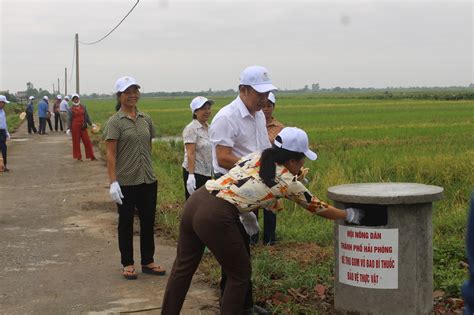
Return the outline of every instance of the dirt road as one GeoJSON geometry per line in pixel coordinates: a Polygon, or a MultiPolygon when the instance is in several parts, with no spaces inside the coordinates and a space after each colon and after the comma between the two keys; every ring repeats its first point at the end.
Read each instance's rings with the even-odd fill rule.
{"type": "MultiPolygon", "coordinates": [[[[108,182],[104,160],[79,162],[72,159],[72,145],[69,137],[62,133],[51,132],[43,136],[26,134],[26,122],[13,134],[8,149],[8,165],[10,172],[0,174],[0,314],[25,314],[32,313],[47,314],[82,313],[105,314],[127,312],[152,314],[159,313],[167,277],[158,277],[140,273],[137,281],[127,281],[120,274],[120,261],[116,233],[117,210],[108,197],[108,182]]],[[[183,314],[214,314],[217,310],[217,296],[215,291],[199,281],[199,276],[195,277],[183,309],[183,314]]],[[[176,250],[174,242],[156,237],[156,261],[170,271],[176,250]]],[[[135,236],[135,267],[139,266],[138,236],[135,236]]]]}

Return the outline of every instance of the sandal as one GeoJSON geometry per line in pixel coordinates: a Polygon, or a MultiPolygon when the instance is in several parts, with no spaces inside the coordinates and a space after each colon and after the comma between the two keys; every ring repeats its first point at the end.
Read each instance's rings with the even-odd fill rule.
{"type": "Polygon", "coordinates": [[[157,275],[161,276],[166,274],[166,270],[157,265],[148,266],[146,265],[142,265],[142,272],[148,274],[157,275]]]}
{"type": "Polygon", "coordinates": [[[125,268],[127,267],[122,268],[122,275],[123,275],[125,279],[129,280],[133,280],[137,279],[137,275],[134,267],[132,265],[132,268],[125,268]]]}

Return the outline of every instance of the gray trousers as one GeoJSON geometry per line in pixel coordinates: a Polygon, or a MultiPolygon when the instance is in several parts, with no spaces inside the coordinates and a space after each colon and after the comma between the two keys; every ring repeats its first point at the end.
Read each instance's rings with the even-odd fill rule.
{"type": "Polygon", "coordinates": [[[60,114],[60,118],[65,131],[68,129],[68,113],[64,111],[62,111],[58,114],[60,114]]]}

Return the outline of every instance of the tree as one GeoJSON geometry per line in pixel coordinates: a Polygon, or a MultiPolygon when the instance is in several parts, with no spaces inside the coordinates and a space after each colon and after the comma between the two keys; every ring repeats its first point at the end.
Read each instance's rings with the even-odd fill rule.
{"type": "Polygon", "coordinates": [[[320,87],[319,83],[313,83],[312,85],[312,89],[313,91],[317,91],[321,88],[320,87]]]}
{"type": "Polygon", "coordinates": [[[37,98],[39,95],[39,93],[37,89],[35,89],[32,82],[27,82],[27,88],[26,92],[28,96],[33,96],[37,98]]]}

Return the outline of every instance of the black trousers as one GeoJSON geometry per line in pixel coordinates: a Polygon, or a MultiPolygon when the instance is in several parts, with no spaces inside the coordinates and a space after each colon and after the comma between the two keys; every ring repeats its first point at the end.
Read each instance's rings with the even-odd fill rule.
{"type": "Polygon", "coordinates": [[[141,265],[146,265],[155,261],[153,257],[155,252],[154,237],[154,228],[157,197],[157,182],[130,186],[121,186],[121,190],[124,196],[122,205],[117,204],[119,216],[118,229],[118,235],[119,247],[121,255],[121,262],[123,266],[134,265],[133,252],[133,225],[135,210],[137,208],[140,221],[140,241],[141,265]]]}
{"type": "MultiPolygon", "coordinates": [[[[276,239],[275,235],[276,227],[276,214],[269,210],[265,209],[263,209],[264,224],[263,233],[263,244],[266,245],[271,245],[275,243],[276,239]]],[[[251,237],[251,243],[253,244],[257,244],[259,239],[259,232],[251,237]]],[[[258,219],[259,213],[259,209],[253,211],[256,215],[258,219]]]]}
{"type": "Polygon", "coordinates": [[[53,131],[52,123],[50,118],[46,118],[46,121],[49,126],[50,131],[53,131]]]}
{"type": "Polygon", "coordinates": [[[30,135],[33,131],[33,133],[37,133],[37,130],[35,126],[34,118],[33,113],[27,113],[27,117],[26,115],[27,121],[27,126],[28,132],[30,135]]]}
{"type": "Polygon", "coordinates": [[[53,113],[54,117],[54,122],[55,120],[54,127],[55,131],[58,131],[58,123],[59,121],[60,131],[63,131],[63,126],[60,116],[59,112],[57,113],[53,113]]]}
{"type": "Polygon", "coordinates": [[[184,207],[180,223],[177,255],[168,280],[162,304],[162,314],[173,315],[179,315],[193,276],[201,260],[205,246],[209,248],[227,274],[227,281],[221,301],[221,314],[242,314],[245,294],[248,290],[251,274],[251,264],[248,252],[248,245],[243,238],[246,233],[243,226],[240,222],[238,209],[230,203],[211,194],[203,186],[191,195],[184,207]]]}
{"type": "MultiPolygon", "coordinates": [[[[210,177],[195,173],[196,184],[196,188],[195,190],[199,189],[202,186],[209,180],[212,178],[210,177]]],[[[185,197],[186,201],[188,199],[190,195],[188,191],[187,190],[187,185],[186,185],[189,173],[184,167],[183,170],[183,179],[184,185],[185,197]]]]}
{"type": "Polygon", "coordinates": [[[3,160],[4,167],[8,166],[7,165],[7,147],[6,143],[7,137],[6,130],[4,129],[0,129],[0,148],[3,160]]]}

